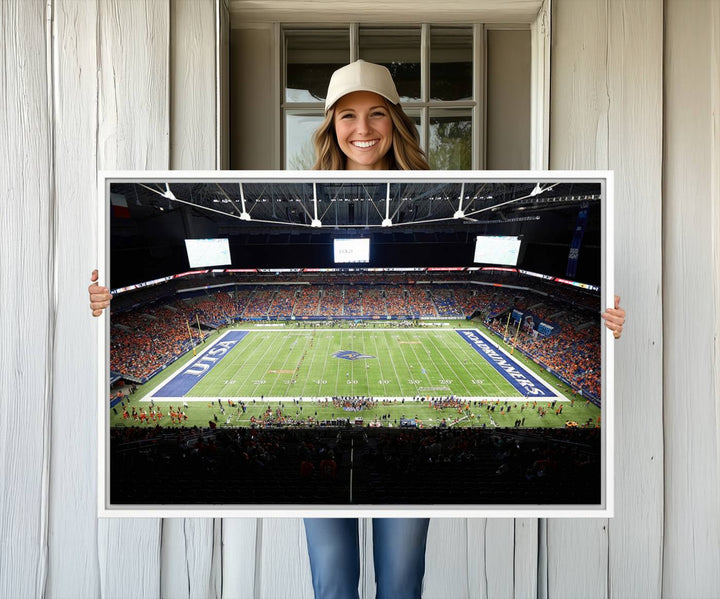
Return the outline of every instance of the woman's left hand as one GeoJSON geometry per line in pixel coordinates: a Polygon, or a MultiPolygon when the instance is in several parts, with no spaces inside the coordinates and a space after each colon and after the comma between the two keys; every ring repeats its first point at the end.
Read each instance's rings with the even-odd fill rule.
{"type": "Polygon", "coordinates": [[[626,315],[625,310],[620,307],[620,297],[616,295],[614,298],[614,308],[607,309],[601,316],[605,321],[606,327],[612,331],[615,339],[619,339],[622,333],[626,315]]]}

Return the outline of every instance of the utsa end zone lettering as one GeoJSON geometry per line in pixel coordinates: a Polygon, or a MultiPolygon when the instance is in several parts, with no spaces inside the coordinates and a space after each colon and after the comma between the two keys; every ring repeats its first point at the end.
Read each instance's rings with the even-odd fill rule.
{"type": "Polygon", "coordinates": [[[236,345],[238,341],[221,341],[216,343],[214,347],[206,352],[203,356],[189,367],[185,372],[185,374],[200,376],[204,373],[223,357],[231,349],[236,345]]]}
{"type": "Polygon", "coordinates": [[[496,351],[487,343],[472,332],[466,331],[463,333],[466,339],[481,349],[487,356],[491,360],[509,376],[513,378],[520,386],[522,386],[529,395],[537,395],[543,396],[547,395],[521,372],[516,369],[514,365],[506,360],[503,355],[496,351]]]}

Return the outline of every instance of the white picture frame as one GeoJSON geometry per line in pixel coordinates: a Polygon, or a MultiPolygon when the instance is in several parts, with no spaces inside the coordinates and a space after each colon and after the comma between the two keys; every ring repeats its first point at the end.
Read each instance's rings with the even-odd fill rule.
{"type": "MultiPolygon", "coordinates": [[[[103,517],[364,517],[564,517],[612,517],[614,512],[613,383],[614,379],[612,334],[602,325],[600,336],[602,413],[599,500],[590,504],[505,503],[501,504],[374,504],[269,504],[236,503],[224,504],[211,501],[202,504],[168,503],[113,503],[111,494],[110,439],[110,410],[107,403],[110,386],[110,309],[99,318],[98,336],[99,366],[98,380],[98,516],[103,517]]],[[[98,173],[98,213],[100,284],[112,287],[113,274],[110,268],[112,254],[111,186],[117,184],[142,184],[153,188],[156,195],[170,202],[188,203],[188,198],[175,197],[172,187],[192,183],[250,185],[267,182],[289,185],[347,185],[359,183],[397,185],[468,185],[501,184],[523,186],[526,198],[540,196],[557,185],[598,184],[600,205],[599,294],[603,307],[612,306],[614,296],[613,259],[613,173],[608,171],[370,171],[360,174],[348,171],[109,171],[98,173]]],[[[373,228],[385,228],[400,225],[392,222],[395,206],[392,199],[382,204],[383,211],[375,222],[362,228],[366,231],[373,228]]],[[[481,210],[468,209],[461,196],[444,200],[458,203],[453,218],[463,220],[491,211],[486,204],[481,210]]],[[[303,226],[309,229],[334,228],[337,224],[323,224],[321,212],[307,213],[303,226]]],[[[242,203],[235,200],[235,221],[240,224],[253,218],[243,198],[242,203]]]]}

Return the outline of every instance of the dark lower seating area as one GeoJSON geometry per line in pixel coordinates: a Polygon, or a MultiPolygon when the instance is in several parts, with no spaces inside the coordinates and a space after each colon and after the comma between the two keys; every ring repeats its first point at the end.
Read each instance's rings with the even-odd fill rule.
{"type": "Polygon", "coordinates": [[[166,429],[127,428],[111,430],[110,453],[111,504],[116,505],[228,505],[307,504],[350,505],[359,504],[394,505],[514,504],[519,505],[598,505],[601,500],[601,429],[524,429],[520,430],[460,429],[378,429],[344,426],[308,428],[166,429]]]}

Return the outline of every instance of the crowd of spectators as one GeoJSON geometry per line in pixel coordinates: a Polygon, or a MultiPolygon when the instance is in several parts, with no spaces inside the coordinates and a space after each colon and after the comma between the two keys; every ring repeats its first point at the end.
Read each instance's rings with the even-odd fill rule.
{"type": "Polygon", "coordinates": [[[420,285],[415,285],[407,287],[407,296],[408,310],[411,315],[416,318],[429,317],[437,317],[437,312],[433,303],[429,295],[429,290],[420,285]]]}
{"type": "Polygon", "coordinates": [[[477,428],[455,429],[322,428],[308,429],[222,429],[204,428],[168,429],[157,427],[112,429],[110,441],[110,497],[112,504],[411,504],[591,504],[599,502],[601,478],[600,429],[511,429],[503,431],[477,428]]]}
{"type": "MultiPolygon", "coordinates": [[[[601,388],[600,381],[600,328],[597,323],[579,330],[569,324],[562,324],[558,333],[546,337],[530,335],[523,331],[512,337],[513,344],[525,352],[535,362],[558,373],[568,381],[574,390],[592,394],[596,398],[600,397],[601,388]]],[[[504,333],[505,323],[495,319],[490,325],[501,337],[504,333]]]]}
{"type": "Polygon", "coordinates": [[[431,297],[436,309],[438,316],[448,318],[457,318],[465,316],[457,302],[454,292],[452,288],[440,288],[433,286],[430,290],[431,297]]]}
{"type": "Polygon", "coordinates": [[[151,310],[125,312],[113,318],[111,331],[110,356],[110,370],[140,380],[144,379],[185,353],[194,344],[198,343],[206,334],[193,327],[189,327],[184,313],[165,307],[155,307],[151,310]]]}
{"type": "Polygon", "coordinates": [[[247,306],[243,314],[245,318],[267,318],[269,308],[275,292],[273,287],[262,287],[258,286],[250,298],[249,298],[247,306]]]}
{"type": "MultiPolygon", "coordinates": [[[[393,283],[362,285],[363,280],[377,281],[376,275],[351,275],[342,280],[347,284],[297,285],[261,285],[236,287],[234,291],[216,290],[191,297],[147,304],[130,310],[113,312],[111,335],[111,371],[139,380],[144,379],[186,352],[214,328],[243,319],[296,316],[345,317],[460,317],[480,312],[484,318],[501,314],[489,324],[500,336],[505,332],[508,310],[515,309],[533,315],[536,328],[541,318],[553,326],[553,334],[547,337],[530,330],[520,332],[515,343],[536,362],[561,374],[575,389],[598,396],[600,392],[599,322],[594,311],[577,308],[590,296],[580,290],[562,289],[558,297],[534,293],[529,289],[523,289],[472,284],[401,284],[393,283]]],[[[514,339],[516,331],[510,326],[510,337],[514,339]]],[[[504,276],[518,279],[518,274],[512,273],[504,276]]],[[[548,284],[538,281],[547,290],[548,284]]]]}
{"type": "Polygon", "coordinates": [[[363,292],[363,315],[371,317],[376,316],[387,316],[387,307],[382,286],[371,286],[365,288],[363,292]]]}
{"type": "Polygon", "coordinates": [[[344,288],[343,303],[344,307],[343,314],[346,316],[363,316],[362,293],[360,286],[347,286],[344,288]]]}
{"type": "Polygon", "coordinates": [[[343,315],[343,291],[341,286],[323,286],[321,289],[320,315],[328,317],[339,316],[343,315]]]}
{"type": "Polygon", "coordinates": [[[271,303],[267,311],[268,316],[271,317],[286,316],[292,313],[295,302],[297,287],[295,286],[278,286],[275,290],[271,303]]]}
{"type": "Polygon", "coordinates": [[[386,298],[387,314],[391,316],[399,316],[409,314],[409,310],[406,296],[405,287],[397,285],[386,285],[384,290],[386,298]]]}
{"type": "Polygon", "coordinates": [[[318,287],[312,286],[300,286],[300,290],[297,294],[295,304],[293,310],[293,315],[298,316],[319,316],[319,306],[320,300],[318,287]]]}
{"type": "Polygon", "coordinates": [[[190,306],[190,314],[185,313],[189,320],[196,322],[200,321],[212,327],[218,327],[233,322],[235,315],[238,311],[238,307],[235,301],[228,292],[223,291],[217,293],[212,297],[205,297],[190,306]]]}

